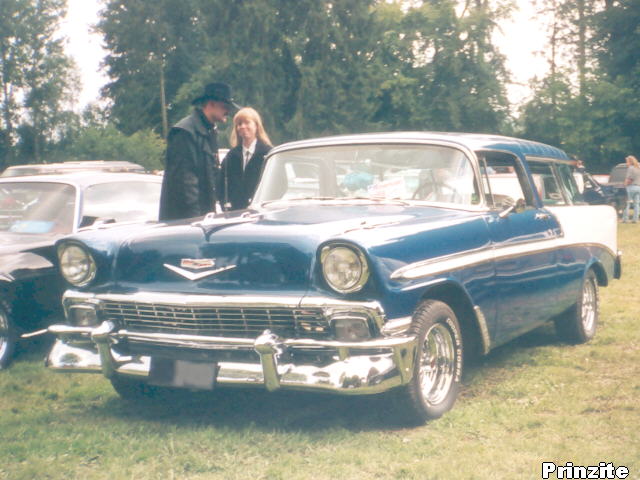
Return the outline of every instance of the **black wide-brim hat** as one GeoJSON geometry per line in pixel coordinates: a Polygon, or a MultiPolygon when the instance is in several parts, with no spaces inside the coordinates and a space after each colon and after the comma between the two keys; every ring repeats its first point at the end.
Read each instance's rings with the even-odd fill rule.
{"type": "Polygon", "coordinates": [[[226,104],[231,109],[240,109],[241,107],[235,103],[234,99],[232,98],[231,87],[225,83],[215,82],[206,85],[202,94],[192,101],[192,106],[208,100],[217,101],[226,104]]]}

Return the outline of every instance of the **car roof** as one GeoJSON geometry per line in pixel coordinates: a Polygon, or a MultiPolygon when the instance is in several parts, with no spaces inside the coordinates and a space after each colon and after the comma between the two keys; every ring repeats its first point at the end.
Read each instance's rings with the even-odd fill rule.
{"type": "Polygon", "coordinates": [[[538,142],[500,135],[469,133],[439,132],[419,132],[402,132],[374,133],[334,136],[317,138],[286,143],[272,149],[269,155],[292,149],[360,143],[400,143],[405,142],[412,143],[433,142],[455,144],[474,151],[485,150],[502,150],[533,157],[546,157],[566,160],[570,159],[565,152],[558,148],[538,142]]]}
{"type": "Polygon", "coordinates": [[[90,170],[95,171],[117,171],[138,172],[143,173],[146,169],[141,165],[129,161],[111,160],[84,160],[82,161],[70,161],[53,163],[12,165],[6,168],[0,175],[0,177],[15,176],[23,176],[30,175],[63,173],[66,171],[90,170]],[[23,169],[27,173],[20,173],[23,169]],[[29,173],[34,171],[37,173],[29,173]]]}
{"type": "Polygon", "coordinates": [[[81,171],[59,174],[50,174],[23,176],[7,177],[0,178],[0,184],[5,183],[30,183],[34,182],[53,183],[65,183],[83,187],[96,184],[118,182],[140,182],[161,183],[163,178],[157,175],[137,173],[121,172],[106,172],[98,171],[85,170],[81,171]]]}

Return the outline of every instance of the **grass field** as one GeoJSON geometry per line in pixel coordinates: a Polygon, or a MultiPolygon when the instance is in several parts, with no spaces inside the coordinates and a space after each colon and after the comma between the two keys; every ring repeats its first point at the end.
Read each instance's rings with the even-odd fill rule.
{"type": "Polygon", "coordinates": [[[624,251],[623,279],[601,290],[601,314],[598,336],[587,345],[571,346],[558,343],[551,327],[539,329],[504,347],[496,349],[477,366],[466,371],[462,396],[450,414],[419,428],[401,428],[388,415],[388,400],[376,397],[351,398],[293,393],[268,394],[261,391],[230,391],[198,396],[188,403],[165,406],[132,407],[120,400],[105,379],[99,375],[57,374],[46,370],[41,363],[47,344],[34,344],[17,358],[11,369],[0,373],[0,479],[418,479],[540,479],[542,461],[594,466],[603,461],[630,467],[629,479],[640,479],[640,297],[637,292],[640,281],[640,225],[620,225],[620,248],[624,251]]]}

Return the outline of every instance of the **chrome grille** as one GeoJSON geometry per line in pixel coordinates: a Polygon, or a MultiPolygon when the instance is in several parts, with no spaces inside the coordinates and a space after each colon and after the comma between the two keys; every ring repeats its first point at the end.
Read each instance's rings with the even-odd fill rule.
{"type": "Polygon", "coordinates": [[[146,332],[251,338],[255,337],[267,329],[281,335],[291,336],[300,335],[312,337],[325,336],[330,330],[321,308],[281,308],[191,306],[106,301],[102,305],[102,316],[115,321],[124,328],[131,331],[146,332]]]}

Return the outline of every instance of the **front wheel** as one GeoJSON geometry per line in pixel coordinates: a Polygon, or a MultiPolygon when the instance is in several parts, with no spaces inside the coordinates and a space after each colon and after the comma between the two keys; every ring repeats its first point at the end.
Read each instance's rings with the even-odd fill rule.
{"type": "Polygon", "coordinates": [[[569,310],[555,320],[556,332],[561,340],[574,344],[585,343],[590,340],[595,336],[599,315],[599,293],[597,279],[593,270],[589,270],[585,276],[580,293],[576,302],[569,310]]]}
{"type": "Polygon", "coordinates": [[[3,369],[7,367],[12,359],[17,339],[15,328],[11,318],[11,313],[7,304],[0,299],[0,369],[3,369]]]}
{"type": "Polygon", "coordinates": [[[458,321],[454,312],[448,305],[440,301],[429,300],[420,304],[414,315],[411,331],[419,338],[411,381],[399,390],[403,416],[412,423],[421,424],[431,419],[438,418],[453,407],[458,394],[462,370],[463,349],[462,338],[458,321]]]}

